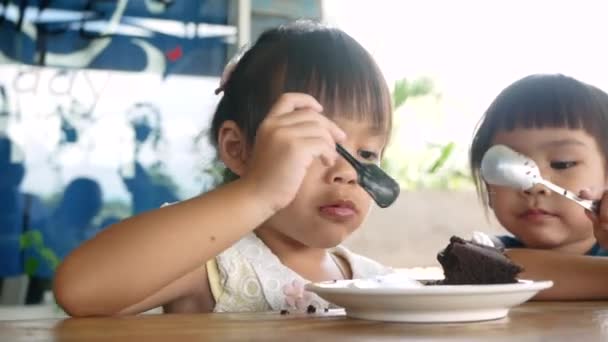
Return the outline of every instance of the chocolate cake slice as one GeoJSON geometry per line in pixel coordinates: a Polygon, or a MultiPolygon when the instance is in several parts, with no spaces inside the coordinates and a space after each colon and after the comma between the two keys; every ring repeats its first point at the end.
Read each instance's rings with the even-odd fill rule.
{"type": "Polygon", "coordinates": [[[436,256],[444,271],[445,278],[441,283],[446,285],[467,284],[490,284],[517,283],[516,277],[524,268],[514,263],[504,254],[502,249],[487,246],[464,240],[456,236],[452,236],[447,247],[436,256]]]}

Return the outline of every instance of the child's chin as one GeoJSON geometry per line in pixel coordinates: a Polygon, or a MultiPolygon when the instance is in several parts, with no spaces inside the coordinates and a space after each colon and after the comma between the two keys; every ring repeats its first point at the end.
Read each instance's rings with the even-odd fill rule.
{"type": "Polygon", "coordinates": [[[312,241],[308,242],[310,247],[319,248],[331,248],[335,247],[340,244],[346,239],[347,235],[345,234],[323,234],[323,236],[319,236],[312,241]]]}

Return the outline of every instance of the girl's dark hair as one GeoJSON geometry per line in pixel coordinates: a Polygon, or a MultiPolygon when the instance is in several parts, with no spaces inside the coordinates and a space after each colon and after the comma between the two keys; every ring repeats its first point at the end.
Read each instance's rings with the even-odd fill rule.
{"type": "Polygon", "coordinates": [[[303,92],[315,97],[323,106],[325,115],[331,118],[339,116],[359,120],[369,120],[375,129],[389,133],[392,125],[392,112],[390,91],[382,74],[375,62],[365,49],[351,37],[339,29],[330,28],[314,21],[295,21],[295,22],[265,31],[256,42],[243,56],[222,88],[223,96],[218,105],[212,121],[210,138],[213,146],[217,148],[219,129],[226,120],[233,120],[239,127],[246,137],[249,147],[253,145],[257,129],[278,97],[284,92],[303,92]]]}
{"type": "Polygon", "coordinates": [[[595,138],[604,156],[608,156],[608,94],[597,88],[561,74],[539,74],[528,76],[515,82],[503,90],[491,104],[482,118],[476,129],[470,150],[470,169],[479,195],[486,208],[488,204],[488,197],[486,185],[480,174],[481,161],[486,151],[492,146],[495,136],[502,131],[511,131],[517,128],[559,128],[582,129],[595,138]]]}

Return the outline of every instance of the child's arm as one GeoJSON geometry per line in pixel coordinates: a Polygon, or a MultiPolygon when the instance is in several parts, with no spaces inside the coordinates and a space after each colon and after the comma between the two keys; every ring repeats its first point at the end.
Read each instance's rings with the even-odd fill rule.
{"type": "Polygon", "coordinates": [[[535,250],[524,248],[507,250],[507,255],[515,262],[524,267],[524,271],[519,277],[523,279],[544,280],[551,280],[555,283],[552,288],[540,292],[534,299],[539,300],[591,300],[608,298],[608,257],[596,257],[568,254],[542,250],[535,250]]]}
{"type": "Polygon", "coordinates": [[[255,193],[239,180],[213,191],[192,199],[133,217],[107,229],[69,255],[57,270],[54,288],[58,303],[69,313],[76,316],[124,314],[141,312],[160,305],[184,295],[191,290],[192,279],[201,276],[198,280],[207,287],[206,273],[203,267],[205,262],[221,252],[271,215],[264,202],[255,197],[255,193]]]}

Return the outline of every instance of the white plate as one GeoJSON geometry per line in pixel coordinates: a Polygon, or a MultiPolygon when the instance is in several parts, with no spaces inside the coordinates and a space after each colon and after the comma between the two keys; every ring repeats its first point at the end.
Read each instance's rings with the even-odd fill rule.
{"type": "MultiPolygon", "coordinates": [[[[460,322],[490,320],[506,317],[510,308],[525,302],[541,290],[549,288],[553,285],[553,281],[542,281],[520,280],[519,283],[509,284],[481,285],[433,285],[418,287],[400,287],[390,286],[386,287],[360,286],[362,280],[342,280],[307,284],[306,289],[317,294],[324,299],[345,309],[347,316],[363,319],[385,321],[408,322],[460,322]]],[[[368,284],[370,280],[365,280],[364,284],[368,284]]]]}

